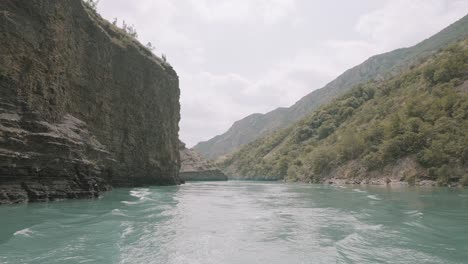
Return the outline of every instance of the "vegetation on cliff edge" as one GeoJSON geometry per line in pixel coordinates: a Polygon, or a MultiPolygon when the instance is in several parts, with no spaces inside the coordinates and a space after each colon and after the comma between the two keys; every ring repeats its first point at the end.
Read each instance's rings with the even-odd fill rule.
{"type": "Polygon", "coordinates": [[[124,44],[125,45],[132,45],[138,48],[145,55],[157,58],[158,61],[163,63],[168,66],[172,66],[168,62],[165,54],[163,53],[159,59],[155,54],[156,47],[150,41],[144,46],[138,39],[138,33],[135,26],[127,24],[125,20],[122,20],[121,26],[118,25],[118,20],[116,17],[111,23],[103,18],[101,16],[98,12],[98,7],[100,0],[82,0],[83,3],[87,10],[106,30],[112,37],[115,42],[124,44]]]}

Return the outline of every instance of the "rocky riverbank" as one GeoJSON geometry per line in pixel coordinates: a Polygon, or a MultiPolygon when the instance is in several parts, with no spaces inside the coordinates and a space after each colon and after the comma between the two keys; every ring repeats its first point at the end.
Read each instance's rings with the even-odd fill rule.
{"type": "MultiPolygon", "coordinates": [[[[442,184],[429,177],[427,169],[423,168],[416,160],[414,157],[406,157],[406,158],[398,160],[395,164],[389,165],[378,171],[368,172],[364,169],[360,163],[355,161],[350,162],[331,171],[329,177],[323,179],[320,183],[341,185],[345,184],[368,185],[379,185],[402,186],[410,185],[419,186],[439,186],[442,184]]],[[[455,178],[453,179],[449,178],[444,186],[454,187],[460,186],[464,185],[455,178]]]]}
{"type": "Polygon", "coordinates": [[[180,174],[180,178],[184,181],[224,181],[228,180],[227,176],[212,162],[205,159],[201,155],[195,151],[187,148],[184,143],[180,142],[181,167],[180,174]]]}

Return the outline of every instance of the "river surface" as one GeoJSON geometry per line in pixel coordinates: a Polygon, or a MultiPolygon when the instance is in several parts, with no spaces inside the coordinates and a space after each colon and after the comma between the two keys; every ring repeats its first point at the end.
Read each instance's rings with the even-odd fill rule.
{"type": "Polygon", "coordinates": [[[38,204],[7,206],[0,207],[0,263],[60,263],[211,264],[239,264],[354,263],[468,263],[468,191],[460,189],[432,188],[401,188],[307,185],[261,182],[232,182],[192,183],[176,187],[157,187],[113,190],[97,200],[66,201],[38,204]]]}

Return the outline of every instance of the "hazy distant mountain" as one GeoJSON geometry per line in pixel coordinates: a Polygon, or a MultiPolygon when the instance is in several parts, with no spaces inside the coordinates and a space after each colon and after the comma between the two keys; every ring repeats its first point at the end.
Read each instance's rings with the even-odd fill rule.
{"type": "Polygon", "coordinates": [[[407,182],[412,183],[451,185],[468,185],[468,39],[450,45],[436,54],[390,78],[383,81],[371,81],[356,86],[342,96],[323,106],[287,128],[279,130],[246,145],[226,158],[220,165],[229,177],[244,179],[285,179],[291,181],[316,182],[367,183],[378,184],[407,182]]]}
{"type": "Polygon", "coordinates": [[[280,128],[283,128],[306,116],[308,114],[348,91],[357,84],[364,83],[373,79],[383,79],[400,72],[405,69],[410,65],[418,62],[418,60],[436,52],[441,48],[446,46],[451,43],[464,38],[468,35],[468,16],[466,16],[430,38],[412,47],[395,50],[391,52],[375,56],[370,58],[363,63],[347,71],[321,89],[316,90],[304,97],[292,106],[288,108],[280,108],[265,114],[254,114],[234,123],[232,127],[225,133],[205,142],[201,142],[193,148],[207,158],[214,159],[232,152],[240,147],[272,132],[280,128]]]}

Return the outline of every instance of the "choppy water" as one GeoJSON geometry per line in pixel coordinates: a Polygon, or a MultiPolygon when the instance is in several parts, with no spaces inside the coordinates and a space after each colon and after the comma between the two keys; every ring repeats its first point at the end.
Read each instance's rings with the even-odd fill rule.
{"type": "Polygon", "coordinates": [[[236,182],[192,183],[177,187],[162,187],[131,189],[120,189],[106,194],[100,200],[68,201],[52,203],[0,207],[0,263],[140,263],[237,264],[262,263],[269,264],[330,263],[468,263],[468,190],[397,188],[359,188],[350,186],[292,185],[277,183],[236,182]]]}

